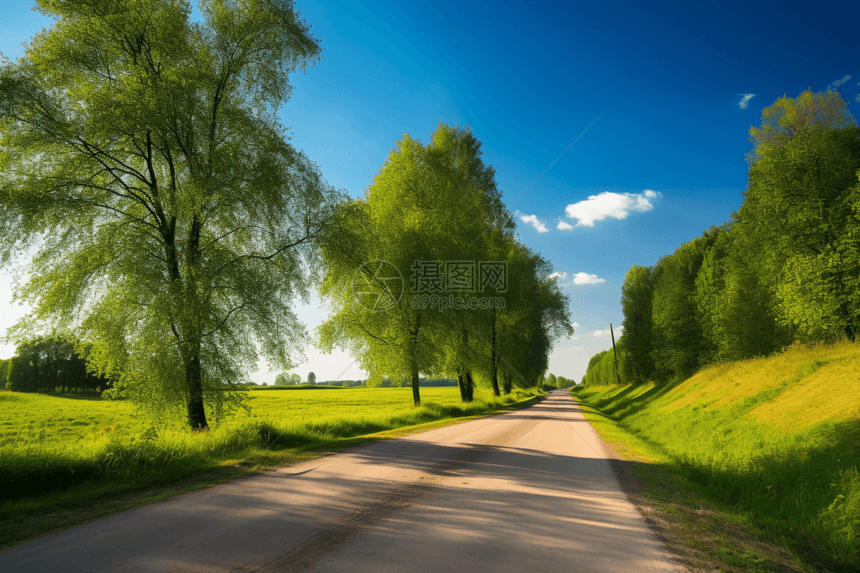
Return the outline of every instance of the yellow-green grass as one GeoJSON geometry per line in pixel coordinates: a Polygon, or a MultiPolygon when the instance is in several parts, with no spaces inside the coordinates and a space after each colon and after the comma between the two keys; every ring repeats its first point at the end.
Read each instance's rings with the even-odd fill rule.
{"type": "Polygon", "coordinates": [[[292,448],[359,436],[442,419],[487,413],[534,395],[523,390],[498,399],[487,391],[478,391],[474,403],[461,404],[457,387],[422,388],[422,407],[413,408],[411,388],[382,388],[330,390],[308,390],[301,392],[249,392],[247,411],[243,409],[208,433],[195,434],[183,427],[155,428],[128,403],[104,401],[91,398],[1,392],[0,402],[0,500],[15,500],[81,484],[106,481],[134,485],[202,470],[276,449],[292,448]]]}
{"type": "Polygon", "coordinates": [[[860,345],[844,342],[825,346],[794,346],[774,357],[742,361],[708,368],[683,382],[665,385],[594,387],[575,390],[575,396],[614,422],[627,437],[619,439],[649,458],[664,463],[693,483],[702,495],[756,524],[770,539],[790,547],[800,558],[838,570],[860,570],[860,435],[860,345]]]}

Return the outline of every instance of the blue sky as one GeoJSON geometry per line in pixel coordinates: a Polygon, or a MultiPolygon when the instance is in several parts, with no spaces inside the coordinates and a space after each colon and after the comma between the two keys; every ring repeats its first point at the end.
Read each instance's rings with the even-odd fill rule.
{"type": "MultiPolygon", "coordinates": [[[[651,2],[494,2],[491,8],[448,2],[299,1],[295,3],[323,48],[323,61],[293,78],[293,97],[281,112],[294,144],[316,161],[329,182],[355,196],[361,195],[385,161],[391,147],[406,133],[426,143],[439,122],[470,128],[483,145],[483,162],[493,166],[507,206],[518,215],[520,240],[549,259],[564,278],[578,332],[572,339],[560,341],[551,357],[550,371],[580,380],[591,355],[612,346],[606,328],[621,324],[620,289],[625,272],[634,264],[650,265],[713,225],[723,224],[741,204],[746,178],[749,126],[760,124],[760,112],[784,94],[794,97],[808,87],[820,92],[835,84],[856,116],[860,106],[860,38],[855,31],[860,9],[849,11],[844,3],[728,2],[711,3],[651,2]]],[[[5,1],[0,26],[0,50],[12,59],[23,54],[20,45],[52,21],[30,11],[31,1],[5,1]]],[[[363,376],[348,355],[322,356],[310,347],[307,361],[294,370],[301,375],[314,370],[320,380],[363,376]]],[[[24,310],[10,304],[9,272],[0,275],[0,333],[24,310]]],[[[300,316],[311,329],[326,317],[318,300],[298,307],[300,316]]],[[[251,379],[271,382],[276,374],[263,365],[251,379]]],[[[0,358],[13,355],[13,346],[0,346],[0,358]]]]}

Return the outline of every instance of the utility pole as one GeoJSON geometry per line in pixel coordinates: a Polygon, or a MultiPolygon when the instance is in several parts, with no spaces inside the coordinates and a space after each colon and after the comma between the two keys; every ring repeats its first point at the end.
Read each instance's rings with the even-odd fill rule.
{"type": "Polygon", "coordinates": [[[613,349],[614,357],[616,378],[619,385],[621,384],[619,368],[618,367],[617,352],[616,348],[613,328],[611,323],[609,323],[610,327],[610,331],[613,345],[613,349]]]}

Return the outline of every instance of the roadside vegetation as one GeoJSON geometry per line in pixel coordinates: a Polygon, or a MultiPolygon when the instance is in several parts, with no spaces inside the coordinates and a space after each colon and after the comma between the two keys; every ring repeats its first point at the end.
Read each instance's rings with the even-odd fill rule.
{"type": "MultiPolygon", "coordinates": [[[[754,525],[766,538],[791,549],[805,564],[830,570],[860,571],[860,348],[856,342],[860,320],[860,130],[838,92],[814,93],[805,90],[796,98],[782,97],[762,112],[762,126],[750,128],[749,178],[742,206],[725,225],[714,227],[648,267],[633,265],[622,285],[623,334],[615,348],[594,355],[575,395],[593,409],[587,415],[628,447],[679,476],[695,490],[694,498],[719,504],[726,513],[754,525]]],[[[659,479],[645,465],[638,469],[657,488],[659,479]]],[[[750,560],[750,570],[764,567],[750,560]]]]}
{"type": "Polygon", "coordinates": [[[88,504],[108,512],[133,493],[153,489],[164,494],[183,481],[196,487],[269,467],[290,463],[356,443],[356,439],[380,439],[396,436],[389,431],[437,422],[444,424],[528,403],[543,393],[539,389],[515,390],[509,395],[496,398],[488,388],[479,389],[471,403],[462,403],[456,388],[424,388],[425,402],[414,408],[409,388],[342,389],[337,391],[311,389],[301,392],[249,390],[244,409],[207,432],[193,432],[179,421],[159,428],[129,402],[100,400],[96,395],[49,395],[0,392],[0,522],[4,523],[0,537],[4,546],[62,526],[90,512],[88,504]],[[36,524],[31,514],[39,516],[36,524]]]}
{"type": "Polygon", "coordinates": [[[805,563],[831,570],[856,571],[860,566],[860,441],[860,345],[845,341],[828,345],[793,345],[783,353],[764,359],[756,358],[708,367],[681,383],[616,386],[591,386],[575,389],[574,396],[593,409],[588,419],[609,418],[621,431],[615,438],[656,463],[663,464],[692,484],[697,494],[754,526],[768,540],[787,547],[805,563]]]}

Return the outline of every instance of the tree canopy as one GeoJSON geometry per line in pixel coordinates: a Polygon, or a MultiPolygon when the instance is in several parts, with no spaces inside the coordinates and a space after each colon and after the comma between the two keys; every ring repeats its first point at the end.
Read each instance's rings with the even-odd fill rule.
{"type": "Polygon", "coordinates": [[[412,385],[414,403],[420,403],[419,374],[448,375],[459,382],[462,400],[470,401],[476,377],[481,376],[499,394],[499,373],[510,381],[515,374],[520,384],[532,386],[546,369],[549,349],[560,333],[571,332],[567,302],[552,278],[550,264],[515,241],[513,219],[501,201],[492,170],[480,160],[480,143],[470,131],[439,124],[427,146],[405,134],[363,197],[341,205],[337,218],[338,233],[330,234],[322,247],[325,275],[320,293],[330,301],[332,315],[318,330],[323,350],[329,351],[336,346],[349,349],[374,380],[388,379],[412,385]]]}
{"type": "MultiPolygon", "coordinates": [[[[701,366],[718,361],[735,360],[774,353],[794,340],[811,341],[843,336],[855,340],[860,323],[860,131],[838,92],[803,92],[796,98],[781,98],[762,112],[762,125],[749,131],[754,144],[743,205],[727,224],[712,228],[648,268],[634,265],[627,274],[622,290],[625,331],[619,349],[624,370],[635,381],[665,380],[688,375],[701,366]]],[[[609,383],[606,355],[594,356],[583,383],[609,383]]]]}
{"type": "Polygon", "coordinates": [[[238,399],[244,372],[255,367],[259,349],[274,367],[291,368],[307,337],[291,308],[294,298],[306,296],[318,255],[313,242],[324,234],[340,195],[325,183],[315,165],[290,144],[276,113],[290,96],[289,74],[319,59],[320,47],[289,1],[259,0],[250,2],[202,1],[203,23],[190,22],[187,0],[130,0],[102,2],[38,1],[39,10],[58,22],[35,38],[18,62],[3,62],[0,75],[0,262],[7,263],[23,249],[39,248],[30,269],[31,279],[17,295],[35,308],[13,331],[19,338],[45,324],[66,328],[93,344],[89,364],[100,373],[117,378],[115,389],[156,410],[183,405],[190,427],[207,427],[205,402],[219,410],[238,399]]]}

